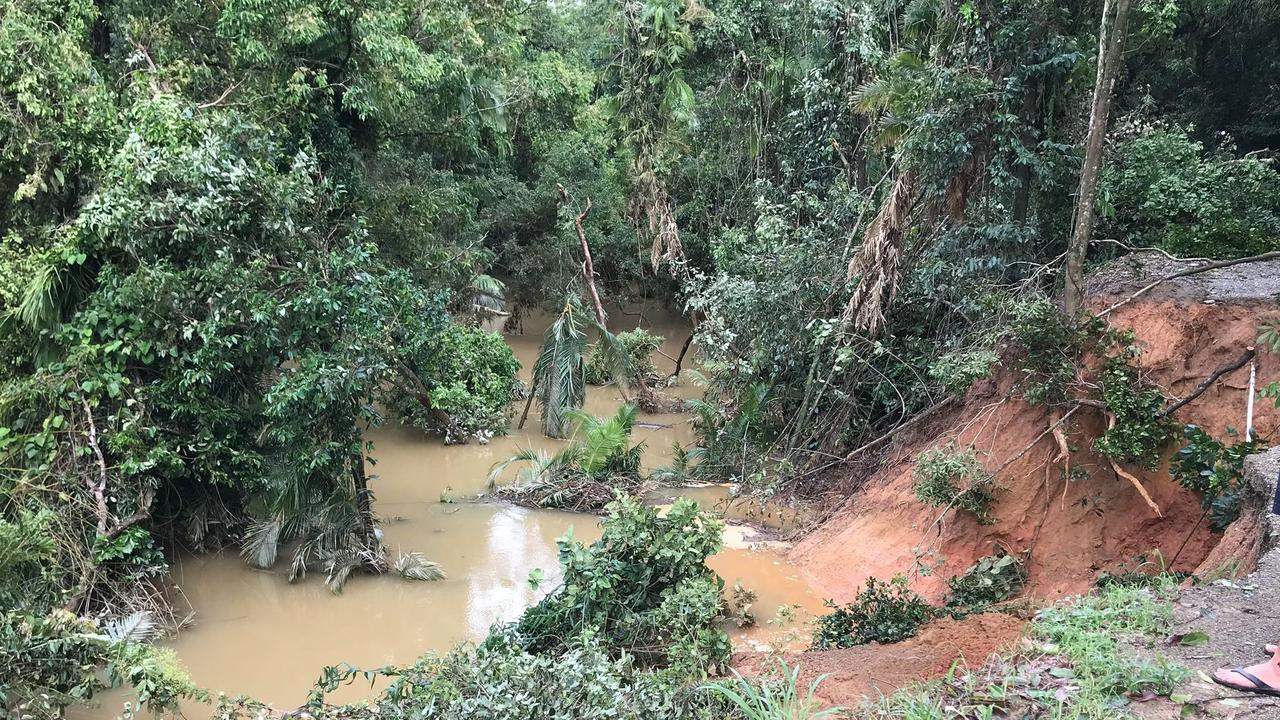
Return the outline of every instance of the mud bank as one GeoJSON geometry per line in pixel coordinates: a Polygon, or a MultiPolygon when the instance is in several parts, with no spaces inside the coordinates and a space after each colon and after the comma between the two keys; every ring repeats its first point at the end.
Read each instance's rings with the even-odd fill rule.
{"type": "MultiPolygon", "coordinates": [[[[978,383],[964,399],[895,438],[872,473],[847,483],[862,487],[830,518],[790,553],[821,593],[842,603],[851,600],[867,578],[909,574],[915,590],[937,601],[949,578],[998,548],[1028,557],[1028,595],[1047,600],[1086,591],[1102,571],[1126,571],[1145,561],[1188,572],[1226,560],[1212,552],[1224,540],[1203,522],[1200,499],[1169,478],[1167,457],[1154,472],[1133,471],[1161,510],[1160,516],[1091,448],[1106,426],[1099,410],[1082,406],[1068,422],[1069,466],[1055,459],[1057,444],[1049,433],[1050,410],[1014,398],[1014,374],[1000,367],[992,380],[978,383]],[[1001,488],[991,525],[924,505],[912,493],[914,458],[922,451],[951,441],[974,445],[987,469],[1005,468],[995,480],[1001,488]],[[945,565],[928,576],[914,573],[920,558],[945,565]]],[[[1215,370],[1235,359],[1255,343],[1260,319],[1277,310],[1275,297],[1280,291],[1280,263],[1270,262],[1213,271],[1162,284],[1112,312],[1107,319],[1114,328],[1133,330],[1143,351],[1137,362],[1143,378],[1175,398],[1187,395],[1215,370]]],[[[1249,374],[1248,365],[1223,376],[1208,391],[1173,414],[1178,424],[1198,424],[1217,436],[1232,427],[1243,430],[1249,374]]],[[[1128,257],[1094,277],[1087,302],[1096,311],[1109,307],[1172,269],[1163,258],[1148,265],[1128,257]]],[[[1256,359],[1259,386],[1280,378],[1280,357],[1262,350],[1256,359]]],[[[1275,407],[1269,402],[1256,404],[1255,428],[1264,438],[1278,427],[1275,407]]]]}

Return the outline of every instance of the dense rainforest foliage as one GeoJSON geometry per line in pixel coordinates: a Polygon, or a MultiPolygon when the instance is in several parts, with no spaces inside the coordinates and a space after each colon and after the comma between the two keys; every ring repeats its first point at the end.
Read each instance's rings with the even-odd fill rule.
{"type": "MultiPolygon", "coordinates": [[[[986,374],[1002,338],[1022,340],[1029,388],[1060,389],[1021,329],[1078,331],[1053,320],[1077,204],[1104,14],[1132,5],[1102,150],[1089,263],[1152,246],[1181,257],[1240,258],[1280,248],[1280,7],[1262,0],[588,0],[584,2],[365,0],[6,0],[0,14],[0,568],[0,666],[0,706],[46,717],[109,682],[128,682],[157,707],[192,692],[169,658],[138,643],[163,611],[170,553],[232,546],[263,568],[287,553],[293,578],[319,571],[336,591],[353,571],[385,572],[415,564],[388,560],[372,515],[363,429],[393,419],[461,443],[506,432],[512,401],[530,395],[556,414],[575,409],[584,377],[635,377],[633,364],[587,348],[594,294],[616,303],[653,297],[682,309],[694,325],[707,398],[694,404],[703,443],[687,472],[743,482],[752,492],[816,492],[822,467],[986,374]],[[560,313],[527,389],[510,348],[480,324],[497,309],[560,313]]],[[[653,666],[685,683],[721,660],[723,636],[708,635],[706,579],[683,564],[710,551],[709,541],[681,550],[674,595],[636,599],[637,626],[617,629],[602,619],[547,640],[566,611],[548,600],[516,627],[442,669],[471,681],[505,670],[504,642],[532,678],[570,662],[627,676],[653,666]],[[696,657],[668,657],[634,635],[668,622],[688,625],[696,657]]],[[[1151,442],[1124,424],[1110,440],[1115,456],[1144,462],[1151,442]]]]}

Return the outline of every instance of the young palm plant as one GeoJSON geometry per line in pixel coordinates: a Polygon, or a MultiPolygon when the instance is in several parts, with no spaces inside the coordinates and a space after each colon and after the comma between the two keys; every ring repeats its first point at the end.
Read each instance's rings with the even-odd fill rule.
{"type": "MultiPolygon", "coordinates": [[[[605,328],[584,308],[580,299],[572,294],[567,296],[560,314],[549,328],[533,367],[533,388],[530,401],[537,400],[541,412],[543,433],[549,437],[560,438],[567,437],[570,424],[569,413],[582,407],[586,394],[586,367],[584,357],[586,346],[586,328],[593,325],[599,334],[606,365],[613,377],[623,380],[629,378],[629,362],[626,351],[616,337],[605,328]]],[[[526,404],[525,418],[529,409],[526,404]]]]}
{"type": "Polygon", "coordinates": [[[565,411],[565,421],[575,424],[576,430],[570,443],[556,453],[523,449],[493,466],[487,479],[489,492],[525,505],[582,510],[593,510],[604,506],[620,492],[636,493],[642,485],[641,466],[642,444],[630,445],[630,439],[637,415],[635,405],[624,405],[610,418],[597,418],[579,410],[565,411]],[[511,466],[523,463],[513,482],[499,488],[498,480],[511,466]]]}

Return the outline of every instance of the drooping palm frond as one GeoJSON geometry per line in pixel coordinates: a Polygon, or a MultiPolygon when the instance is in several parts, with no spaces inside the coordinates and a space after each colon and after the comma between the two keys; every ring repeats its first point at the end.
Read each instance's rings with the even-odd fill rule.
{"type": "Polygon", "coordinates": [[[486,492],[492,492],[497,488],[498,480],[515,463],[526,463],[530,466],[518,472],[516,483],[525,484],[529,478],[534,478],[549,475],[552,471],[555,465],[553,456],[545,450],[519,449],[514,454],[502,461],[495,463],[488,474],[486,481],[486,492]]]}
{"type": "Polygon", "coordinates": [[[585,313],[577,296],[570,296],[565,302],[561,313],[549,328],[533,368],[535,395],[540,407],[544,435],[560,438],[567,436],[567,419],[564,412],[583,406],[586,392],[584,352],[586,345],[586,337],[583,327],[585,313]]]}
{"type": "Polygon", "coordinates": [[[915,176],[911,170],[900,172],[889,195],[885,198],[877,215],[866,231],[862,243],[848,265],[847,280],[858,283],[846,306],[842,319],[843,326],[856,328],[869,336],[874,336],[885,324],[885,313],[897,290],[903,260],[905,231],[915,202],[915,176]]]}
{"type": "Polygon", "coordinates": [[[138,611],[122,617],[113,619],[105,624],[104,631],[107,636],[114,641],[145,642],[156,638],[160,633],[161,628],[154,620],[152,613],[148,611],[138,611]]]}
{"type": "Polygon", "coordinates": [[[62,303],[62,296],[68,290],[64,275],[53,265],[45,265],[32,278],[16,310],[17,318],[30,328],[37,330],[47,328],[58,319],[62,303]]]}
{"type": "Polygon", "coordinates": [[[281,522],[276,518],[251,521],[242,539],[241,546],[241,555],[250,565],[262,569],[270,568],[277,559],[282,528],[281,522]]]}
{"type": "Polygon", "coordinates": [[[473,297],[473,308],[479,312],[496,313],[505,313],[506,306],[505,284],[496,278],[486,274],[478,274],[472,278],[470,287],[473,297]]]}
{"type": "Polygon", "coordinates": [[[267,479],[272,489],[250,505],[250,513],[256,517],[250,521],[241,541],[241,555],[252,566],[268,569],[276,564],[282,546],[295,542],[289,562],[288,578],[290,583],[304,580],[311,569],[322,568],[331,591],[339,593],[352,572],[358,568],[379,574],[387,570],[385,551],[372,530],[371,520],[362,509],[354,487],[341,483],[334,485],[331,478],[294,473],[286,467],[277,467],[267,479]]]}
{"type": "Polygon", "coordinates": [[[447,575],[438,563],[428,560],[418,552],[401,553],[393,565],[394,571],[404,579],[414,581],[435,581],[445,579],[447,575]]]}
{"type": "Polygon", "coordinates": [[[35,358],[38,363],[48,362],[54,359],[59,351],[51,333],[85,295],[90,282],[91,272],[81,255],[80,262],[71,264],[46,264],[33,275],[18,305],[3,317],[5,323],[17,323],[34,332],[37,337],[34,349],[35,358]]]}

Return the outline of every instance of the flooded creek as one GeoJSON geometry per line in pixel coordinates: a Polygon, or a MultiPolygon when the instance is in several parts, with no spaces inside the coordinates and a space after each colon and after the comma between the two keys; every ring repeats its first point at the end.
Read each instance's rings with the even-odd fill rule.
{"type": "MultiPolygon", "coordinates": [[[[247,566],[235,552],[181,557],[173,563],[172,578],[196,613],[194,624],[169,641],[195,682],[215,693],[246,694],[286,709],[301,704],[323,666],[345,662],[365,668],[410,663],[429,651],[445,652],[458,643],[483,639],[492,624],[511,620],[559,584],[556,538],[570,532],[587,543],[600,535],[597,516],[476,501],[492,465],[521,448],[556,450],[563,442],[541,436],[535,408],[525,428],[482,444],[445,446],[439,439],[391,424],[368,432],[374,446],[371,486],[388,553],[415,551],[440,564],[449,576],[437,582],[406,582],[394,576],[354,576],[339,596],[330,593],[319,576],[289,585],[284,561],[268,572],[247,566]],[[526,580],[534,568],[542,568],[546,578],[536,591],[526,580]]],[[[729,528],[725,548],[708,562],[731,589],[737,581],[760,595],[753,608],[760,624],[747,632],[728,625],[736,644],[785,643],[822,604],[772,543],[755,544],[750,529],[729,528]],[[766,624],[782,605],[796,607],[794,622],[766,624]]],[[[687,414],[643,415],[632,440],[646,442],[644,461],[647,470],[670,461],[672,443],[690,444],[694,434],[687,414]]],[[[687,494],[706,507],[724,502],[726,487],[658,490],[648,501],[658,505],[687,494]]],[[[533,329],[508,338],[524,366],[526,380],[542,335],[533,329]]],[[[621,401],[614,388],[590,387],[586,409],[598,415],[611,414],[621,401]]],[[[667,338],[663,350],[674,358],[688,330],[667,320],[649,326],[667,338]]],[[[671,397],[695,397],[701,390],[688,382],[664,391],[671,397]]],[[[119,704],[106,697],[100,709],[82,717],[115,717],[119,704]]],[[[367,685],[344,688],[337,697],[350,701],[370,694],[367,685]]],[[[657,355],[658,368],[669,369],[673,362],[657,355]]],[[[186,713],[193,718],[204,714],[193,706],[186,713]]]]}

